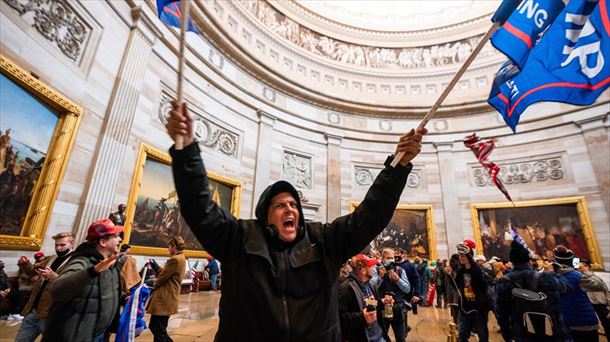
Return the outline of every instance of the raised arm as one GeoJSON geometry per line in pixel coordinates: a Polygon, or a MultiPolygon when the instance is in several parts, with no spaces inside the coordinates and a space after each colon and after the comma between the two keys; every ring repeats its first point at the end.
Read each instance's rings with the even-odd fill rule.
{"type": "Polygon", "coordinates": [[[170,149],[174,181],[181,207],[181,212],[190,228],[206,250],[220,260],[226,260],[237,254],[241,238],[241,234],[235,217],[212,201],[212,195],[209,188],[207,173],[202,160],[198,144],[192,138],[192,120],[187,112],[186,105],[179,107],[173,102],[174,109],[171,113],[167,126],[168,132],[173,138],[176,134],[185,135],[184,146],[183,150],[170,149]]]}
{"type": "Polygon", "coordinates": [[[93,267],[87,267],[87,261],[83,258],[74,258],[61,271],[58,278],[51,282],[48,286],[51,286],[50,290],[54,301],[59,302],[65,302],[71,299],[76,295],[96,277],[98,276],[93,269],[93,267]]]}
{"type": "Polygon", "coordinates": [[[408,175],[412,168],[411,160],[421,151],[421,138],[428,131],[424,128],[417,131],[413,130],[400,138],[395,154],[405,151],[405,155],[399,164],[394,168],[390,166],[393,156],[388,157],[384,165],[386,166],[377,177],[369,189],[364,199],[353,213],[337,219],[328,226],[326,231],[328,244],[327,249],[328,253],[338,253],[338,260],[344,260],[358,253],[388,225],[392,217],[406,183],[408,175]]]}

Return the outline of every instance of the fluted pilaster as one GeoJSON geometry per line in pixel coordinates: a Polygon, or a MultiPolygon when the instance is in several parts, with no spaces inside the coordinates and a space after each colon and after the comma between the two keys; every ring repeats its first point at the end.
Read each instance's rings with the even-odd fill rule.
{"type": "Polygon", "coordinates": [[[461,219],[455,175],[452,152],[453,142],[439,142],[434,144],[437,150],[437,155],[439,168],[441,188],[448,244],[449,251],[453,250],[456,244],[463,241],[462,219],[461,219]]]}
{"type": "Polygon", "coordinates": [[[593,168],[593,170],[601,192],[601,196],[604,203],[607,214],[610,215],[610,148],[608,124],[608,114],[577,122],[582,131],[593,168]]]}
{"type": "Polygon", "coordinates": [[[273,140],[273,131],[275,123],[275,117],[261,110],[258,110],[259,121],[258,132],[258,139],[256,156],[254,188],[252,204],[252,216],[254,214],[259,197],[269,184],[270,180],[270,150],[273,140]]]}
{"type": "Polygon", "coordinates": [[[84,203],[78,224],[78,241],[84,240],[87,228],[90,223],[96,220],[107,217],[115,204],[114,200],[120,173],[131,130],[142,85],[153,43],[149,35],[138,27],[139,12],[134,14],[135,23],[132,27],[126,48],[116,80],[103,125],[96,152],[92,175],[88,183],[84,203]]]}
{"type": "Polygon", "coordinates": [[[341,215],[341,185],[340,150],[341,150],[340,146],[342,137],[330,134],[326,134],[327,146],[327,215],[326,219],[329,223],[341,215]]]}

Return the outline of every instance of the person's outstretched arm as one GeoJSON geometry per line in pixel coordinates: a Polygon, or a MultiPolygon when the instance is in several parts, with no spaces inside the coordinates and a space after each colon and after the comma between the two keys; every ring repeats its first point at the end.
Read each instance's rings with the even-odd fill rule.
{"type": "Polygon", "coordinates": [[[241,234],[235,217],[212,201],[212,195],[209,188],[207,173],[203,164],[198,144],[192,139],[192,119],[187,111],[186,105],[179,106],[175,103],[171,103],[174,107],[170,115],[167,126],[168,133],[173,139],[177,135],[184,136],[184,150],[169,149],[172,157],[172,167],[176,189],[181,208],[181,212],[190,228],[206,250],[220,260],[226,260],[237,254],[241,238],[241,234]]]}
{"type": "Polygon", "coordinates": [[[406,183],[408,175],[412,168],[411,160],[421,151],[421,139],[428,131],[424,128],[417,131],[413,130],[401,137],[396,149],[395,155],[402,151],[406,152],[399,164],[394,168],[389,165],[394,157],[390,157],[385,161],[385,166],[369,189],[364,199],[353,213],[340,217],[327,226],[326,232],[327,248],[328,253],[338,253],[337,260],[344,260],[358,253],[368,244],[389,224],[406,183]]]}

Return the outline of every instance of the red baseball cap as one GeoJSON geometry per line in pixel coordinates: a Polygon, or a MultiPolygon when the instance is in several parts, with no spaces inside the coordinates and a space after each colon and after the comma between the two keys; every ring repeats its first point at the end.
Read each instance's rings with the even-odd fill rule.
{"type": "Polygon", "coordinates": [[[371,267],[369,266],[373,266],[377,264],[377,261],[374,259],[369,258],[365,255],[363,254],[359,254],[353,257],[356,259],[359,259],[365,262],[365,265],[371,267]]]}
{"type": "Polygon", "coordinates": [[[34,254],[34,259],[37,260],[45,257],[45,256],[44,252],[40,251],[34,254]]]}
{"type": "Polygon", "coordinates": [[[89,241],[101,238],[105,236],[119,233],[123,231],[123,226],[118,226],[113,223],[110,219],[103,219],[97,221],[93,223],[89,226],[86,239],[89,241]]]}
{"type": "Polygon", "coordinates": [[[469,239],[465,239],[464,242],[464,244],[468,246],[469,248],[473,250],[476,249],[476,244],[473,240],[469,239]]]}

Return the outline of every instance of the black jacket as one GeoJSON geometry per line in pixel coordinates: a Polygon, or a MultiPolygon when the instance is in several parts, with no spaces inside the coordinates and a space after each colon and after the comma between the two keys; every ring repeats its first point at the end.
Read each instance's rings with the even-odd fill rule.
{"type": "MultiPolygon", "coordinates": [[[[357,342],[368,342],[366,328],[367,324],[362,312],[365,306],[363,298],[364,298],[363,292],[354,276],[350,274],[347,279],[343,283],[339,285],[339,311],[342,337],[342,341],[357,342]]],[[[382,319],[381,304],[382,303],[378,302],[378,307],[376,307],[378,321],[373,324],[379,324],[379,319],[382,319]]],[[[376,290],[371,285],[371,290],[375,299],[379,301],[379,296],[376,290]]],[[[378,329],[382,332],[381,325],[378,329]]]]}
{"type": "Polygon", "coordinates": [[[483,313],[490,311],[491,306],[490,300],[487,295],[487,284],[484,278],[480,267],[475,262],[470,254],[466,254],[472,268],[468,269],[462,265],[457,269],[455,278],[449,283],[457,290],[459,297],[461,310],[465,313],[471,313],[473,309],[483,313]],[[469,273],[471,280],[471,289],[475,295],[475,301],[469,301],[465,296],[465,289],[466,285],[464,281],[464,276],[469,273]]]}
{"type": "Polygon", "coordinates": [[[338,341],[340,337],[337,296],[337,281],[339,270],[343,262],[360,251],[387,226],[398,202],[412,166],[395,168],[387,167],[380,173],[361,204],[353,213],[338,218],[331,223],[304,222],[301,205],[295,189],[291,186],[285,190],[293,193],[300,213],[299,231],[296,240],[289,244],[281,243],[271,226],[266,225],[267,208],[271,199],[269,189],[262,194],[256,209],[258,220],[247,220],[237,219],[213,202],[208,184],[208,180],[196,142],[179,151],[172,149],[174,179],[183,215],[191,229],[204,248],[223,263],[223,282],[219,313],[220,320],[215,341],[338,341]]]}

